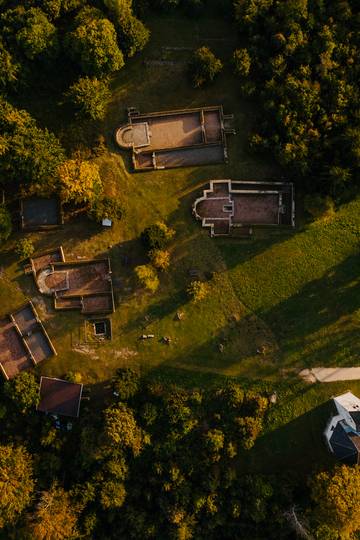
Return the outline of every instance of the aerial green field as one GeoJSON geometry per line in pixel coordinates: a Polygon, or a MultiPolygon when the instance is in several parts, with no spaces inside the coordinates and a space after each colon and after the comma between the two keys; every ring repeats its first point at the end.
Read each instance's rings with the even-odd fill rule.
{"type": "MultiPolygon", "coordinates": [[[[226,62],[237,41],[233,27],[213,18],[200,21],[159,18],[147,22],[152,32],[150,44],[141,58],[132,60],[112,82],[112,96],[106,119],[101,125],[81,124],[66,114],[59,114],[59,95],[45,98],[29,94],[25,105],[39,121],[54,130],[69,149],[76,141],[85,155],[99,134],[106,138],[106,151],[97,157],[107,194],[120,199],[125,210],[124,218],[106,231],[83,216],[68,216],[63,230],[30,235],[39,251],[62,244],[67,258],[110,256],[115,286],[116,310],[112,317],[113,340],[100,345],[85,342],[83,317],[75,312],[54,313],[51,301],[38,294],[31,276],[26,276],[13,250],[20,233],[14,234],[1,253],[0,302],[2,314],[14,309],[27,297],[32,298],[59,354],[42,365],[40,372],[60,377],[69,371],[80,372],[85,383],[105,383],[119,366],[132,366],[145,373],[154,372],[178,381],[189,379],[196,384],[207,382],[218,376],[233,375],[249,382],[265,381],[268,388],[294,380],[301,368],[313,366],[355,366],[360,352],[359,268],[360,200],[340,207],[334,215],[310,224],[301,218],[295,231],[256,232],[253,240],[212,239],[191,216],[191,205],[208,181],[215,178],[252,179],[277,179],[283,174],[271,159],[249,154],[246,141],[255,119],[256,106],[241,99],[236,80],[228,64],[215,83],[203,90],[192,90],[186,76],[186,63],[193,49],[200,45],[207,44],[226,62]],[[126,107],[135,106],[142,112],[216,104],[222,104],[226,113],[235,114],[237,135],[229,138],[229,164],[223,165],[132,174],[130,170],[130,155],[118,150],[114,143],[114,131],[126,118],[126,107]],[[170,270],[162,275],[160,289],[154,295],[137,288],[133,271],[136,265],[146,263],[146,255],[139,241],[140,231],[157,220],[163,220],[177,231],[170,248],[172,259],[170,270]],[[209,282],[211,293],[200,305],[191,304],[186,293],[192,267],[198,269],[201,278],[209,282]],[[143,341],[138,338],[143,334],[154,334],[154,339],[143,341]],[[160,340],[165,336],[172,338],[168,346],[160,340]],[[261,346],[265,354],[256,353],[261,346]]],[[[337,390],[348,388],[350,384],[315,386],[303,395],[304,383],[297,383],[297,397],[287,389],[284,394],[288,409],[283,411],[281,422],[273,419],[275,427],[303,414],[314,405],[319,405],[337,390]]],[[[297,197],[298,216],[302,216],[301,198],[297,197]]]]}
{"type": "Polygon", "coordinates": [[[356,0],[310,2],[306,0],[0,0],[0,540],[26,539],[161,540],[289,540],[295,537],[322,540],[360,540],[360,168],[359,9],[356,0]]]}

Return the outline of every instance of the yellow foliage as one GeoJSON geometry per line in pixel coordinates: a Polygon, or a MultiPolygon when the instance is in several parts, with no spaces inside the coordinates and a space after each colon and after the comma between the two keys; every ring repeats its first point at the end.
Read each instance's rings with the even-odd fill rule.
{"type": "Polygon", "coordinates": [[[170,255],[168,251],[167,250],[153,249],[148,254],[152,264],[155,268],[159,269],[164,271],[168,269],[170,264],[170,255]]]}
{"type": "Polygon", "coordinates": [[[314,512],[314,518],[320,523],[325,523],[331,528],[339,532],[342,538],[350,538],[353,533],[360,530],[360,502],[359,498],[360,490],[360,466],[351,467],[344,465],[336,467],[333,472],[322,472],[316,475],[311,484],[311,497],[316,504],[316,508],[314,512]]]}
{"type": "Polygon", "coordinates": [[[90,161],[83,161],[79,159],[71,159],[60,165],[58,171],[61,184],[61,193],[63,201],[68,202],[72,201],[78,204],[85,203],[91,203],[100,195],[103,189],[98,165],[90,161]]]}

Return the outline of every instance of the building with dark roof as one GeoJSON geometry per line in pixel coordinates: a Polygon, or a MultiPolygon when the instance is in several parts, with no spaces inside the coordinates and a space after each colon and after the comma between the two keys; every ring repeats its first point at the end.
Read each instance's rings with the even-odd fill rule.
{"type": "Polygon", "coordinates": [[[63,416],[68,416],[77,418],[79,414],[83,385],[76,383],[72,383],[61,379],[46,377],[41,377],[40,386],[40,401],[36,410],[43,412],[63,416]]]}
{"type": "Polygon", "coordinates": [[[349,465],[360,464],[360,399],[350,392],[348,392],[337,397],[333,398],[334,414],[330,419],[326,427],[324,434],[330,450],[335,456],[339,460],[349,465]]]}

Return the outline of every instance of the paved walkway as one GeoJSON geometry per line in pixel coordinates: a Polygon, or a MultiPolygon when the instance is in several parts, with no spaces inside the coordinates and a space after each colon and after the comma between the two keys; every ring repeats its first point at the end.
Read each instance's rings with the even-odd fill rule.
{"type": "Polygon", "coordinates": [[[360,380],[360,367],[352,367],[350,368],[318,368],[306,369],[302,370],[299,374],[303,379],[309,382],[330,382],[352,380],[360,380]]]}

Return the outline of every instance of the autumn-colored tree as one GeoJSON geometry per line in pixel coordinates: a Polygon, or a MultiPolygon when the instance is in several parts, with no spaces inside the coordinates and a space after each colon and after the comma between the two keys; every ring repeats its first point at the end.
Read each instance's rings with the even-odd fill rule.
{"type": "Polygon", "coordinates": [[[158,249],[164,249],[165,247],[175,235],[175,230],[166,225],[164,222],[158,221],[152,225],[148,227],[142,232],[141,236],[141,240],[149,250],[158,249]]]}
{"type": "Polygon", "coordinates": [[[58,170],[61,187],[61,195],[64,202],[74,202],[78,204],[86,203],[91,204],[98,198],[102,191],[102,185],[99,168],[96,163],[89,161],[84,161],[79,158],[67,160],[61,165],[58,170]]]}
{"type": "Polygon", "coordinates": [[[16,61],[10,51],[6,47],[0,39],[0,88],[2,91],[16,85],[14,84],[17,82],[20,69],[20,65],[16,61]]]}
{"type": "Polygon", "coordinates": [[[22,238],[17,242],[15,250],[16,254],[22,259],[26,259],[30,257],[34,252],[35,248],[33,242],[30,238],[22,238]]]}
{"type": "Polygon", "coordinates": [[[225,439],[223,432],[219,429],[212,429],[207,432],[204,437],[205,442],[205,446],[210,457],[211,461],[215,462],[220,460],[222,451],[224,447],[224,443],[225,439]]]}
{"type": "Polygon", "coordinates": [[[150,250],[148,254],[151,262],[153,266],[159,270],[165,271],[169,269],[170,263],[170,254],[168,250],[152,249],[154,250],[150,250]]]}
{"type": "Polygon", "coordinates": [[[110,448],[115,445],[121,448],[131,450],[136,457],[141,451],[143,444],[143,435],[141,430],[137,424],[132,410],[124,404],[120,404],[116,407],[112,407],[105,410],[104,415],[105,422],[104,427],[104,435],[106,443],[110,448]]]}
{"type": "Polygon", "coordinates": [[[242,49],[238,49],[234,51],[233,58],[234,65],[236,74],[240,75],[242,77],[247,77],[249,74],[251,66],[251,59],[247,49],[243,47],[242,49]]]}
{"type": "Polygon", "coordinates": [[[72,504],[68,493],[61,487],[54,483],[49,490],[42,492],[40,498],[37,503],[35,510],[30,517],[29,529],[34,540],[65,540],[77,538],[77,517],[72,504]]]}
{"type": "Polygon", "coordinates": [[[354,533],[360,532],[360,466],[351,467],[344,465],[338,465],[331,471],[326,471],[318,473],[310,480],[311,496],[315,506],[312,512],[312,518],[316,528],[322,528],[325,523],[328,528],[337,534],[339,538],[344,539],[354,538],[354,533]]]}
{"type": "Polygon", "coordinates": [[[28,452],[21,446],[17,447],[9,445],[0,445],[0,529],[9,524],[13,523],[20,514],[29,504],[33,495],[34,485],[32,477],[32,459],[28,452]]]}
{"type": "Polygon", "coordinates": [[[147,289],[152,292],[154,292],[158,289],[159,285],[159,279],[157,275],[156,270],[150,265],[140,265],[135,268],[135,273],[139,282],[141,286],[147,289]]]}
{"type": "Polygon", "coordinates": [[[210,291],[210,287],[207,283],[195,280],[191,282],[187,289],[187,292],[191,299],[194,303],[198,303],[205,299],[208,295],[210,291]]]}
{"type": "Polygon", "coordinates": [[[106,480],[102,482],[100,492],[100,501],[102,506],[104,510],[120,508],[124,503],[126,495],[125,485],[121,482],[116,480],[106,480]]]}

